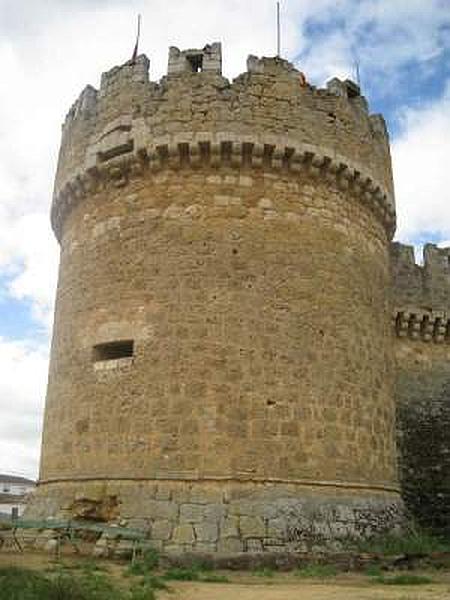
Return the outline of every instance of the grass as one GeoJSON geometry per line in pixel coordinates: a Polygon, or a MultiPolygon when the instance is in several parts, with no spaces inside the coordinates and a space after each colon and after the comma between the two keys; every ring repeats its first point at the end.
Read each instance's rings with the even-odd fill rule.
{"type": "Polygon", "coordinates": [[[198,581],[202,578],[199,570],[195,568],[183,568],[175,567],[167,570],[163,576],[165,580],[182,581],[198,581]]]}
{"type": "Polygon", "coordinates": [[[426,576],[422,575],[418,575],[407,573],[390,576],[378,576],[373,580],[377,583],[388,585],[398,585],[402,586],[407,585],[424,585],[433,583],[432,579],[426,576]]]}
{"type": "Polygon", "coordinates": [[[308,565],[297,570],[295,573],[298,577],[307,578],[318,578],[322,579],[324,578],[335,577],[338,573],[337,569],[330,565],[311,564],[313,565],[308,565]]]}
{"type": "Polygon", "coordinates": [[[133,585],[130,590],[126,592],[116,587],[108,577],[93,567],[84,565],[77,571],[70,571],[59,566],[51,572],[39,572],[34,570],[16,567],[10,567],[0,568],[0,600],[155,600],[155,589],[166,589],[165,583],[157,577],[150,575],[144,578],[142,582],[133,585]]]}
{"type": "Polygon", "coordinates": [[[413,555],[422,554],[426,555],[435,552],[446,552],[450,551],[450,543],[445,542],[422,531],[413,531],[404,535],[396,534],[389,534],[364,541],[358,542],[357,549],[361,552],[372,553],[386,555],[396,555],[400,554],[413,555]]]}
{"type": "Polygon", "coordinates": [[[83,573],[75,575],[58,571],[51,575],[45,574],[29,569],[14,567],[0,568],[0,600],[122,600],[123,596],[104,575],[83,573]]]}
{"type": "Polygon", "coordinates": [[[370,577],[379,577],[383,576],[383,571],[380,566],[376,565],[369,565],[364,571],[365,575],[369,576],[370,577]]]}
{"type": "Polygon", "coordinates": [[[225,576],[211,572],[211,568],[209,566],[206,568],[206,572],[203,572],[201,565],[195,565],[190,568],[178,568],[178,567],[169,569],[163,576],[163,578],[169,581],[197,581],[207,583],[228,583],[229,579],[225,576]]]}
{"type": "Polygon", "coordinates": [[[132,562],[132,564],[127,568],[128,574],[135,575],[144,575],[150,571],[152,571],[158,567],[160,560],[160,556],[158,551],[152,548],[148,548],[143,554],[142,557],[132,562]]]}
{"type": "Polygon", "coordinates": [[[259,569],[258,569],[254,571],[254,574],[260,577],[271,578],[273,578],[275,574],[274,570],[270,568],[266,567],[263,568],[259,569]]]}
{"type": "Polygon", "coordinates": [[[228,577],[224,575],[216,574],[207,574],[202,577],[201,581],[207,583],[229,583],[230,581],[228,577]]]}

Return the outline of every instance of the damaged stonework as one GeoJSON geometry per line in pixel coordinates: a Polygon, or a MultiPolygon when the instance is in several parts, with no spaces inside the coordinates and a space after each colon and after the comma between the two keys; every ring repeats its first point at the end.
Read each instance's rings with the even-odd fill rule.
{"type": "Polygon", "coordinates": [[[91,498],[84,496],[77,496],[71,505],[69,505],[68,510],[69,515],[74,519],[83,519],[95,521],[108,522],[114,521],[119,515],[119,501],[117,496],[106,496],[99,499],[95,498],[91,498]]]}
{"type": "MultiPolygon", "coordinates": [[[[125,526],[145,532],[149,545],[165,553],[176,554],[181,552],[232,554],[246,552],[319,552],[340,550],[350,542],[385,532],[400,530],[404,523],[401,504],[394,493],[380,492],[374,497],[366,497],[360,492],[348,493],[336,490],[320,495],[308,488],[299,489],[294,486],[240,485],[206,484],[198,485],[178,482],[140,485],[137,491],[131,482],[107,484],[114,498],[120,498],[119,510],[109,524],[125,526]]],[[[42,496],[38,495],[35,507],[37,516],[48,516],[48,500],[52,495],[61,506],[70,495],[72,486],[53,484],[42,496]]],[[[98,542],[98,555],[108,555],[116,545],[111,539],[111,534],[105,534],[98,542]]],[[[87,501],[80,500],[81,512],[85,519],[87,501]]],[[[55,519],[62,515],[54,514],[55,519]]]]}

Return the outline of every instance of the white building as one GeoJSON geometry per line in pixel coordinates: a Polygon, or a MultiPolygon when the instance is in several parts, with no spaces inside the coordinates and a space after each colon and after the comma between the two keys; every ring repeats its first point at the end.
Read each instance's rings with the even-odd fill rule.
{"type": "Polygon", "coordinates": [[[0,474],[0,516],[6,516],[10,517],[15,512],[18,516],[22,515],[28,500],[29,494],[33,492],[35,485],[34,481],[26,478],[12,475],[0,474]]]}

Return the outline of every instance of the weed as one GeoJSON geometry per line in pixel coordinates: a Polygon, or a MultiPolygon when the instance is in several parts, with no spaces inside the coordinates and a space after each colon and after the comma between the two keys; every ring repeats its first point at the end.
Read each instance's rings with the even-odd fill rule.
{"type": "Polygon", "coordinates": [[[43,600],[49,597],[51,585],[48,579],[44,576],[27,569],[15,567],[5,567],[0,569],[0,600],[43,600]]]}
{"type": "Polygon", "coordinates": [[[370,565],[364,571],[367,576],[372,577],[380,577],[383,575],[383,571],[379,565],[370,565]]]}
{"type": "Polygon", "coordinates": [[[134,560],[127,570],[127,576],[132,575],[145,575],[149,571],[151,571],[158,567],[160,559],[159,553],[156,549],[148,548],[143,554],[141,558],[134,560]]]}
{"type": "Polygon", "coordinates": [[[78,565],[73,566],[73,568],[77,568],[77,567],[84,571],[88,573],[107,572],[108,570],[106,566],[98,564],[94,560],[90,559],[83,562],[78,566],[78,565]]]}
{"type": "Polygon", "coordinates": [[[212,573],[210,574],[204,575],[201,579],[202,582],[211,583],[229,583],[230,581],[228,577],[224,575],[221,575],[212,573]]]}
{"type": "Polygon", "coordinates": [[[425,532],[417,530],[404,534],[389,534],[364,541],[358,542],[357,549],[362,552],[373,553],[385,555],[408,554],[429,554],[435,552],[446,551],[450,551],[450,544],[430,535],[425,532]]]}
{"type": "Polygon", "coordinates": [[[270,578],[274,577],[274,573],[273,569],[272,569],[265,567],[255,571],[255,575],[262,577],[270,578]]]}
{"type": "Polygon", "coordinates": [[[421,585],[433,583],[432,579],[426,576],[407,573],[403,574],[400,574],[388,577],[384,576],[377,577],[375,581],[382,584],[389,585],[421,585]]]}
{"type": "Polygon", "coordinates": [[[168,580],[185,581],[200,581],[200,574],[198,570],[193,568],[171,568],[164,574],[164,578],[168,580]]]}
{"type": "Polygon", "coordinates": [[[169,588],[168,587],[161,577],[158,577],[152,574],[149,574],[145,576],[143,583],[146,586],[150,587],[155,590],[166,590],[169,588]]]}
{"type": "Polygon", "coordinates": [[[154,589],[150,586],[143,585],[145,586],[133,586],[130,592],[129,600],[155,600],[155,596],[154,589]]]}
{"type": "Polygon", "coordinates": [[[160,560],[160,555],[158,551],[154,548],[147,548],[143,555],[143,562],[149,571],[158,567],[160,560]]]}
{"type": "Polygon", "coordinates": [[[336,568],[330,565],[311,564],[301,568],[296,571],[296,575],[303,578],[325,578],[337,576],[337,572],[336,568]]]}
{"type": "Polygon", "coordinates": [[[40,573],[29,569],[14,567],[0,568],[0,600],[122,600],[126,599],[104,575],[90,572],[70,573],[61,568],[57,569],[51,574],[40,573]]]}

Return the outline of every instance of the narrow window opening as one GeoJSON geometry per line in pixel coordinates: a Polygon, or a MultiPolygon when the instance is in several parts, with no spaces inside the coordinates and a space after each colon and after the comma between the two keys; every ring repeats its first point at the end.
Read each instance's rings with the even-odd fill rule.
{"type": "Polygon", "coordinates": [[[197,73],[197,72],[201,72],[203,68],[203,55],[201,54],[194,54],[196,55],[187,56],[187,59],[190,65],[192,72],[197,73]]]}
{"type": "Polygon", "coordinates": [[[95,362],[113,360],[117,360],[117,359],[133,357],[134,351],[134,340],[120,340],[96,345],[93,349],[93,361],[95,362]]]}

